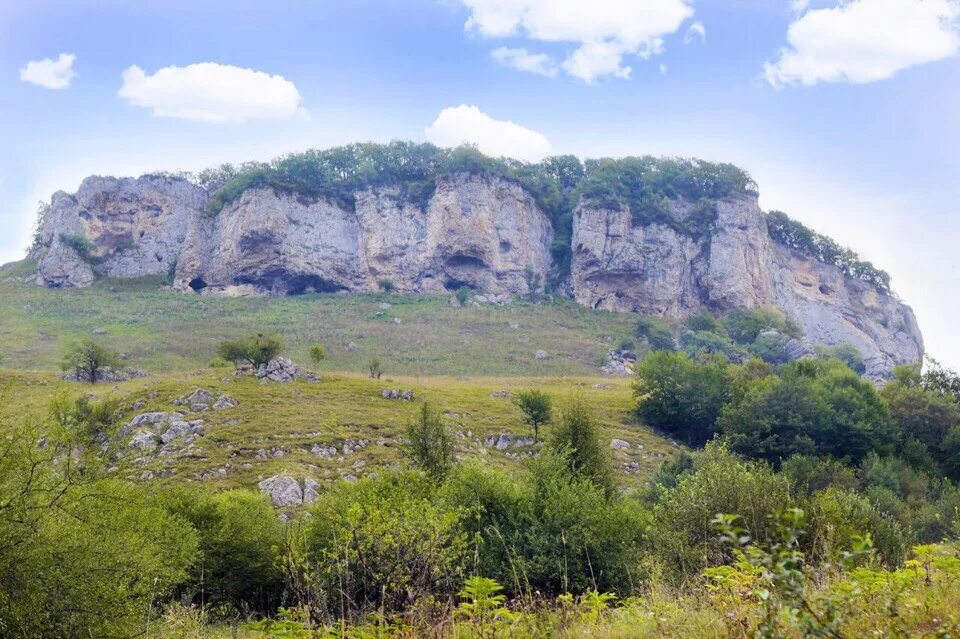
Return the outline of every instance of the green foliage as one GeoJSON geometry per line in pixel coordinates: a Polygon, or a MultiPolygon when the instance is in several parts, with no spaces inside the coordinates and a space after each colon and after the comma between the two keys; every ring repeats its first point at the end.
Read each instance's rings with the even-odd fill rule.
{"type": "Polygon", "coordinates": [[[795,505],[788,478],[760,463],[745,461],[732,454],[723,446],[712,442],[696,460],[693,471],[681,474],[675,487],[662,488],[653,512],[653,522],[648,532],[650,546],[671,577],[678,578],[695,575],[707,567],[721,563],[725,557],[723,546],[711,531],[710,522],[717,513],[739,512],[747,526],[758,539],[771,539],[775,533],[774,513],[795,505]]]}
{"type": "Polygon", "coordinates": [[[386,293],[392,293],[395,291],[396,287],[395,283],[390,279],[382,278],[378,279],[377,283],[380,289],[381,290],[386,293]]]}
{"type": "Polygon", "coordinates": [[[702,445],[716,433],[716,420],[728,396],[726,376],[728,364],[722,356],[709,359],[700,365],[684,352],[654,352],[637,366],[637,379],[634,385],[638,416],[648,425],[681,438],[690,445],[702,445]]]}
{"type": "MultiPolygon", "coordinates": [[[[34,420],[5,428],[4,444],[0,449],[0,635],[24,637],[95,637],[130,636],[141,632],[154,602],[162,599],[184,578],[196,555],[197,539],[190,527],[161,508],[148,490],[108,477],[96,453],[99,449],[84,446],[84,438],[60,427],[57,420],[47,418],[39,423],[34,420]]],[[[83,423],[85,408],[64,422],[83,423]]]]}
{"type": "Polygon", "coordinates": [[[881,389],[881,394],[889,410],[891,417],[906,441],[915,440],[930,454],[942,472],[956,480],[960,480],[960,475],[955,474],[955,434],[951,435],[960,427],[960,405],[951,393],[942,394],[936,390],[926,388],[919,380],[919,376],[909,377],[906,370],[900,369],[897,377],[881,389]]]}
{"type": "Polygon", "coordinates": [[[310,347],[309,351],[309,355],[311,359],[314,363],[318,365],[326,359],[326,350],[322,343],[317,342],[310,347]]]}
{"type": "Polygon", "coordinates": [[[502,593],[503,587],[495,580],[478,576],[467,578],[459,595],[462,600],[457,608],[456,613],[468,626],[472,626],[481,634],[477,636],[497,636],[497,629],[490,626],[513,620],[514,616],[509,609],[505,607],[506,596],[502,593]]]}
{"type": "Polygon", "coordinates": [[[861,495],[831,487],[814,495],[810,501],[809,545],[812,557],[820,561],[840,562],[846,549],[855,544],[858,538],[868,535],[873,541],[875,550],[886,565],[893,567],[899,565],[903,560],[906,547],[906,537],[900,525],[891,515],[882,512],[868,499],[861,495]]]}
{"type": "Polygon", "coordinates": [[[617,159],[586,160],[585,165],[585,176],[578,189],[583,200],[590,205],[615,210],[629,210],[636,225],[664,224],[682,233],[696,237],[709,233],[715,218],[715,200],[738,193],[757,190],[755,183],[744,171],[728,164],[715,164],[698,160],[678,158],[655,158],[646,156],[617,159]],[[694,206],[686,217],[675,214],[671,200],[682,199],[694,206]]]}
{"type": "Polygon", "coordinates": [[[369,359],[367,366],[368,374],[371,379],[380,379],[383,373],[383,368],[380,359],[376,357],[369,359]]]}
{"type": "Polygon", "coordinates": [[[856,253],[850,249],[839,246],[835,241],[828,237],[815,232],[780,211],[770,211],[767,215],[768,232],[771,238],[778,242],[807,254],[824,263],[836,266],[846,275],[866,281],[882,291],[890,291],[890,277],[888,273],[875,267],[868,261],[862,261],[856,253]]]}
{"type": "Polygon", "coordinates": [[[655,351],[662,350],[674,350],[675,346],[672,330],[667,322],[663,318],[655,317],[641,317],[637,322],[635,329],[635,335],[639,338],[644,340],[648,343],[650,348],[655,351]]]}
{"type": "Polygon", "coordinates": [[[737,400],[723,408],[717,423],[733,450],[751,457],[763,458],[777,465],[792,455],[826,455],[856,463],[871,451],[885,452],[891,450],[896,440],[896,433],[887,411],[874,386],[839,363],[821,362],[800,362],[782,367],[779,377],[767,377],[753,382],[737,400]]]}
{"type": "Polygon", "coordinates": [[[466,303],[470,297],[473,293],[473,289],[468,286],[461,286],[456,290],[455,295],[456,299],[461,305],[466,303]]]}
{"type": "Polygon", "coordinates": [[[552,399],[548,393],[534,389],[519,391],[513,401],[523,414],[523,421],[533,429],[535,443],[539,440],[539,428],[550,421],[552,414],[552,399]]]}
{"type": "Polygon", "coordinates": [[[843,343],[833,346],[817,346],[818,355],[822,358],[830,358],[837,359],[841,361],[852,370],[858,374],[863,375],[866,371],[866,365],[862,355],[857,347],[848,343],[843,343]]]}
{"type": "Polygon", "coordinates": [[[303,520],[304,560],[296,567],[301,580],[309,584],[308,594],[310,609],[351,617],[360,613],[378,611],[396,612],[429,596],[451,596],[456,593],[467,561],[467,539],[461,525],[466,514],[461,508],[448,506],[434,499],[434,483],[423,475],[412,473],[386,473],[376,479],[362,479],[354,484],[341,483],[320,497],[310,510],[312,516],[303,520]]]}
{"type": "Polygon", "coordinates": [[[119,355],[116,351],[104,346],[92,338],[87,338],[71,346],[64,355],[61,365],[63,371],[73,371],[78,381],[85,381],[91,383],[97,382],[104,369],[118,367],[120,362],[119,355]]]}
{"type": "Polygon", "coordinates": [[[609,496],[616,489],[608,449],[601,443],[598,423],[595,415],[581,396],[576,396],[566,405],[562,407],[548,443],[550,448],[565,458],[573,475],[590,480],[609,496]]]}
{"type": "Polygon", "coordinates": [[[283,349],[283,341],[278,335],[265,335],[259,332],[257,335],[238,339],[222,341],[218,348],[218,357],[239,364],[245,362],[257,367],[268,362],[278,356],[283,349]]]}
{"type": "Polygon", "coordinates": [[[747,309],[740,309],[733,311],[723,318],[722,322],[731,338],[739,344],[749,344],[753,342],[765,331],[774,330],[794,337],[798,337],[797,329],[789,323],[781,311],[775,307],[769,306],[760,306],[747,309]]]}
{"type": "Polygon", "coordinates": [[[436,410],[429,403],[423,402],[418,418],[408,424],[406,433],[408,441],[408,449],[414,466],[422,470],[433,479],[440,481],[449,473],[455,462],[455,450],[453,436],[436,410]]]}
{"type": "Polygon", "coordinates": [[[228,491],[216,494],[203,490],[184,486],[171,489],[161,495],[168,512],[189,523],[196,532],[199,540],[200,556],[193,566],[188,579],[178,588],[188,600],[215,607],[225,604],[240,612],[255,610],[264,613],[272,613],[281,601],[283,582],[279,556],[283,540],[283,526],[277,518],[268,500],[261,494],[244,490],[228,491]]]}
{"type": "Polygon", "coordinates": [[[85,235],[77,233],[73,234],[61,233],[59,237],[61,242],[73,250],[85,261],[89,263],[94,260],[93,253],[96,248],[92,241],[88,239],[85,235]]]}

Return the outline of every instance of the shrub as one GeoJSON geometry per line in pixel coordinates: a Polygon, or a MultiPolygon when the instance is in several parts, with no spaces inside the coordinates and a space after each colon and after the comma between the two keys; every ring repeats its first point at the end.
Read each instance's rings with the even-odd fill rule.
{"type": "Polygon", "coordinates": [[[735,344],[724,334],[719,334],[707,331],[701,331],[695,332],[687,331],[682,336],[680,341],[683,351],[694,358],[720,354],[731,360],[738,361],[746,358],[746,353],[742,348],[735,344]]]}
{"type": "Polygon", "coordinates": [[[32,424],[6,428],[0,459],[0,635],[28,637],[94,637],[131,636],[142,631],[151,606],[185,578],[198,550],[196,535],[184,521],[170,515],[157,504],[150,491],[107,476],[95,448],[82,446],[72,433],[60,430],[55,422],[44,422],[40,431],[32,424]]]}
{"type": "Polygon", "coordinates": [[[406,434],[409,441],[408,447],[414,466],[422,470],[436,480],[442,480],[454,465],[455,461],[455,451],[453,437],[439,415],[430,404],[425,402],[422,406],[418,418],[407,425],[406,434]]]}
{"type": "Polygon", "coordinates": [[[634,384],[634,395],[637,400],[637,414],[646,424],[681,438],[691,445],[701,445],[710,439],[716,432],[715,422],[728,396],[726,377],[727,362],[721,357],[711,358],[702,365],[698,364],[685,353],[659,352],[651,354],[637,366],[637,379],[634,384]]]}
{"type": "Polygon", "coordinates": [[[219,356],[215,356],[217,357],[212,358],[208,364],[208,368],[229,368],[232,364],[230,361],[219,356]]]}
{"type": "Polygon", "coordinates": [[[473,292],[471,288],[467,286],[460,286],[455,293],[456,298],[460,304],[465,304],[469,299],[473,292]]]}
{"type": "Polygon", "coordinates": [[[424,476],[412,473],[386,473],[376,479],[363,478],[355,484],[341,483],[320,497],[310,510],[312,516],[303,521],[304,565],[300,568],[315,586],[311,594],[310,608],[336,616],[353,617],[368,611],[399,612],[430,596],[452,597],[457,591],[465,570],[468,546],[462,523],[466,513],[462,509],[438,503],[434,496],[434,484],[424,476]]]}
{"type": "Polygon", "coordinates": [[[539,428],[550,421],[552,413],[552,399],[548,394],[538,390],[531,389],[519,392],[514,399],[514,404],[523,412],[523,420],[533,431],[535,442],[539,441],[539,428]]]}
{"type": "Polygon", "coordinates": [[[865,497],[835,487],[831,487],[814,495],[810,504],[809,546],[812,558],[820,562],[827,561],[838,562],[843,554],[854,542],[856,538],[869,534],[877,551],[888,566],[895,567],[901,563],[906,549],[906,540],[900,525],[890,516],[881,512],[865,497]]]}
{"type": "Polygon", "coordinates": [[[62,243],[76,252],[83,261],[90,262],[93,258],[93,253],[97,247],[84,234],[71,234],[61,233],[59,237],[62,243]]]}
{"type": "Polygon", "coordinates": [[[757,540],[770,540],[775,531],[774,514],[794,505],[788,478],[775,473],[765,464],[740,460],[721,445],[712,442],[696,460],[693,471],[681,475],[675,487],[663,489],[653,510],[653,522],[648,531],[650,551],[674,579],[695,575],[705,568],[723,562],[726,556],[723,548],[712,531],[710,523],[717,513],[741,513],[745,526],[757,540]]]}
{"type": "Polygon", "coordinates": [[[326,354],[325,347],[319,342],[312,345],[309,349],[309,354],[310,358],[314,363],[318,365],[326,359],[326,354]]]}
{"type": "Polygon", "coordinates": [[[367,365],[368,372],[370,378],[375,379],[380,379],[383,373],[383,369],[379,358],[373,357],[375,358],[370,359],[367,365]]]}
{"type": "Polygon", "coordinates": [[[843,343],[833,346],[821,346],[817,347],[817,352],[821,358],[831,358],[840,360],[853,371],[861,375],[866,372],[866,366],[862,355],[857,347],[848,343],[843,343]]]}
{"type": "Polygon", "coordinates": [[[651,350],[673,350],[675,345],[673,334],[668,323],[664,319],[655,317],[641,317],[638,321],[635,328],[635,335],[639,338],[645,340],[648,344],[651,350]]]}
{"type": "Polygon", "coordinates": [[[243,490],[233,490],[215,494],[197,488],[179,487],[167,491],[163,496],[167,511],[188,522],[198,534],[200,557],[193,567],[189,579],[179,587],[188,600],[204,605],[228,605],[241,612],[254,610],[264,614],[271,614],[281,602],[283,583],[279,554],[282,546],[284,530],[269,501],[259,493],[243,490]]]}
{"type": "Polygon", "coordinates": [[[88,338],[70,347],[64,356],[61,365],[63,371],[72,371],[78,381],[85,381],[92,384],[99,381],[105,369],[113,368],[119,366],[120,360],[117,352],[102,345],[98,342],[88,338]]]}
{"type": "Polygon", "coordinates": [[[394,292],[396,288],[395,283],[390,279],[382,278],[377,281],[377,283],[380,289],[384,292],[389,294],[394,292]]]}
{"type": "Polygon", "coordinates": [[[749,344],[755,341],[764,330],[775,330],[796,337],[795,330],[787,321],[782,312],[774,306],[760,306],[752,308],[735,310],[723,318],[723,322],[731,338],[739,344],[749,344]]]}
{"type": "Polygon", "coordinates": [[[734,451],[778,464],[792,455],[826,455],[856,463],[871,451],[883,452],[890,451],[897,437],[889,416],[874,386],[837,362],[800,362],[783,367],[780,377],[768,377],[753,382],[742,396],[722,410],[717,424],[734,451]]]}
{"type": "Polygon", "coordinates": [[[239,364],[245,362],[257,367],[266,363],[278,356],[283,349],[283,342],[279,336],[258,334],[257,335],[239,339],[222,341],[218,348],[219,358],[239,364]]]}
{"type": "Polygon", "coordinates": [[[595,416],[582,397],[577,396],[561,409],[548,444],[552,450],[564,456],[573,474],[591,481],[608,495],[612,494],[615,488],[610,457],[608,448],[603,446],[600,440],[599,427],[595,416]]]}

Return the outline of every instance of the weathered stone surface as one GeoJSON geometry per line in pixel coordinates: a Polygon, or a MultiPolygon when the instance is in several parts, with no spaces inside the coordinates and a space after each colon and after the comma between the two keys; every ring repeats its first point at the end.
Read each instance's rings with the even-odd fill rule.
{"type": "Polygon", "coordinates": [[[265,382],[288,383],[297,380],[315,380],[316,377],[303,371],[290,360],[283,357],[277,357],[262,365],[256,371],[255,376],[265,382]]]}
{"type": "Polygon", "coordinates": [[[630,449],[630,443],[621,439],[615,438],[611,440],[611,449],[618,450],[630,449]]]}
{"type": "Polygon", "coordinates": [[[304,500],[304,493],[302,488],[298,482],[293,477],[284,474],[270,477],[258,483],[258,488],[269,497],[274,507],[282,508],[301,505],[304,500]]]}
{"type": "Polygon", "coordinates": [[[414,398],[413,391],[409,389],[384,389],[382,392],[382,398],[385,399],[407,401],[413,401],[414,398]]]}
{"type": "Polygon", "coordinates": [[[66,372],[60,378],[66,381],[77,381],[87,383],[105,383],[126,381],[133,378],[148,376],[145,371],[131,367],[121,370],[114,369],[110,367],[102,367],[95,371],[92,379],[88,371],[74,369],[66,372]]]}
{"type": "Polygon", "coordinates": [[[174,401],[174,405],[183,405],[191,407],[202,405],[206,406],[214,401],[214,395],[208,390],[201,388],[197,388],[191,393],[174,401]]]}

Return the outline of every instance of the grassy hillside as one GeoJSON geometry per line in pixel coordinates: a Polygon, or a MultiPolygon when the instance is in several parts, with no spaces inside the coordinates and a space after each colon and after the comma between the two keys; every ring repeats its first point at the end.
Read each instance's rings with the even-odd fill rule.
{"type": "Polygon", "coordinates": [[[0,270],[0,350],[6,367],[23,370],[56,369],[65,346],[100,329],[107,332],[101,339],[120,352],[129,353],[129,364],[157,373],[206,367],[221,339],[259,332],[276,332],[284,337],[290,358],[305,362],[309,345],[320,340],[328,349],[324,370],[362,371],[370,357],[380,357],[387,373],[418,376],[444,375],[589,376],[598,374],[608,348],[631,335],[636,316],[585,309],[565,299],[539,305],[517,302],[507,307],[451,308],[448,296],[365,294],[308,295],[284,298],[212,298],[161,290],[159,280],[105,281],[83,290],[46,290],[20,280],[35,270],[35,264],[23,261],[0,270]],[[550,358],[535,361],[535,351],[544,350],[550,358]]]}

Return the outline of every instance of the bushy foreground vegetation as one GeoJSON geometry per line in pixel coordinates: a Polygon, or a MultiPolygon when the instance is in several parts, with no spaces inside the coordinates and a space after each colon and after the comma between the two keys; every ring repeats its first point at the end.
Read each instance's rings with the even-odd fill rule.
{"type": "MultiPolygon", "coordinates": [[[[830,449],[829,442],[776,459],[720,428],[721,439],[665,465],[647,488],[633,493],[618,490],[608,448],[602,444],[594,407],[577,395],[556,405],[544,427],[545,445],[518,473],[452,457],[449,424],[428,404],[409,420],[406,468],[386,469],[358,481],[337,483],[302,510],[286,512],[281,520],[263,496],[247,489],[218,492],[191,483],[143,485],[130,481],[114,437],[122,427],[117,400],[94,401],[58,396],[45,412],[8,420],[0,462],[0,635],[19,637],[127,636],[198,637],[224,632],[253,637],[440,636],[572,636],[859,637],[865,632],[901,636],[952,636],[960,622],[960,561],[956,548],[958,491],[943,475],[932,452],[956,405],[957,378],[944,369],[898,370],[898,379],[879,393],[838,362],[799,362],[774,372],[766,363],[724,364],[716,356],[700,363],[679,352],[652,355],[637,389],[656,381],[654,364],[689,362],[669,377],[679,380],[713,366],[728,402],[717,411],[721,421],[729,405],[780,384],[804,384],[817,406],[827,402],[832,437],[860,437],[869,451],[830,449]],[[906,422],[896,415],[939,417],[906,422]],[[912,458],[892,453],[915,448],[912,458]]],[[[770,403],[762,422],[782,434],[807,421],[792,418],[789,403],[770,403]]],[[[703,393],[697,385],[680,385],[668,391],[683,410],[703,393]]],[[[656,393],[638,392],[638,411],[646,410],[656,393]]]]}

